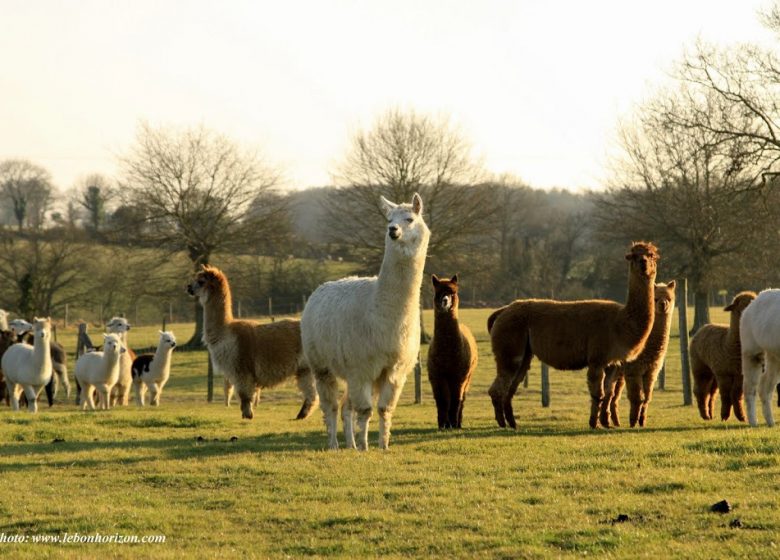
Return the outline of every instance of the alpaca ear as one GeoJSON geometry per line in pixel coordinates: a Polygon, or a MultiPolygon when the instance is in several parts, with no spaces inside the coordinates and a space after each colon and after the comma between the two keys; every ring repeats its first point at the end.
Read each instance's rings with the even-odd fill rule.
{"type": "Polygon", "coordinates": [[[450,280],[451,283],[456,284],[458,283],[458,275],[456,272],[455,276],[454,274],[450,280]]]}
{"type": "Polygon", "coordinates": [[[422,199],[418,193],[414,193],[412,200],[412,207],[414,213],[420,215],[423,209],[423,204],[422,199]]]}
{"type": "Polygon", "coordinates": [[[440,284],[440,280],[437,276],[436,274],[432,274],[432,278],[431,276],[433,286],[436,287],[440,284]]]}
{"type": "Polygon", "coordinates": [[[380,195],[380,207],[382,211],[386,218],[389,218],[390,213],[398,206],[391,202],[384,197],[380,195]]]}
{"type": "Polygon", "coordinates": [[[672,290],[676,289],[676,280],[671,280],[671,281],[667,283],[667,288],[672,289],[672,290]]]}
{"type": "Polygon", "coordinates": [[[733,300],[732,303],[731,303],[724,308],[724,312],[725,311],[729,312],[734,310],[735,306],[735,302],[733,300]]]}

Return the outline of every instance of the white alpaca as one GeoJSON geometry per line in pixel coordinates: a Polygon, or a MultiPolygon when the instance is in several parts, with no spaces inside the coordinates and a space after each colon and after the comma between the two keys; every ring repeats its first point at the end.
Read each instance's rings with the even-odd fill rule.
{"type": "Polygon", "coordinates": [[[761,292],[743,311],[740,321],[740,331],[742,362],[743,388],[748,420],[751,426],[757,426],[756,394],[757,390],[762,402],[764,418],[768,426],[774,426],[774,421],[772,407],[773,393],[780,379],[780,289],[769,289],[761,292]]]}
{"type": "Polygon", "coordinates": [[[100,399],[99,408],[106,410],[111,407],[109,396],[112,388],[116,383],[119,377],[119,369],[120,355],[126,351],[117,334],[104,334],[103,350],[85,353],[78,358],[75,367],[75,376],[81,387],[81,409],[85,411],[88,405],[91,411],[96,409],[93,397],[93,388],[99,393],[100,399]]]}
{"type": "Polygon", "coordinates": [[[132,365],[132,377],[135,389],[136,403],[140,406],[144,406],[145,394],[148,387],[151,394],[151,402],[152,406],[158,406],[162,390],[169,378],[172,352],[176,345],[174,333],[160,331],[160,338],[158,346],[154,354],[142,354],[135,359],[132,365]]]}
{"type": "Polygon", "coordinates": [[[37,398],[42,388],[50,382],[52,374],[52,365],[50,353],[50,319],[39,319],[35,318],[33,328],[34,345],[23,343],[13,344],[3,355],[0,363],[11,400],[13,410],[19,410],[19,398],[23,390],[27,398],[29,412],[37,413],[37,398]]]}
{"type": "Polygon", "coordinates": [[[359,432],[358,447],[364,450],[368,448],[368,428],[374,392],[378,393],[379,435],[379,448],[388,448],[392,415],[406,379],[417,358],[420,341],[420,292],[430,232],[422,217],[422,199],[415,193],[411,204],[394,204],[381,197],[381,208],[388,221],[383,262],[378,277],[364,278],[348,278],[323,284],[315,290],[306,304],[301,321],[302,341],[305,355],[315,375],[331,449],[337,449],[338,377],[347,380],[347,391],[342,413],[347,447],[355,448],[354,421],[356,413],[359,432]]]}
{"type": "MultiPolygon", "coordinates": [[[[55,375],[54,380],[53,396],[57,394],[60,384],[65,388],[67,397],[70,397],[70,386],[68,377],[67,356],[63,345],[53,340],[50,343],[50,352],[53,371],[55,375]]],[[[25,320],[21,319],[14,319],[8,323],[10,329],[14,334],[17,340],[21,342],[30,342],[32,338],[31,332],[33,325],[25,320]],[[26,340],[29,336],[30,340],[26,340]]]]}
{"type": "Polygon", "coordinates": [[[117,334],[122,345],[126,350],[120,357],[120,371],[118,380],[111,391],[111,405],[120,404],[124,406],[128,405],[130,391],[133,383],[132,374],[132,366],[133,362],[136,358],[136,354],[128,347],[128,332],[131,328],[130,325],[124,317],[113,317],[106,325],[106,330],[110,333],[117,334]]]}

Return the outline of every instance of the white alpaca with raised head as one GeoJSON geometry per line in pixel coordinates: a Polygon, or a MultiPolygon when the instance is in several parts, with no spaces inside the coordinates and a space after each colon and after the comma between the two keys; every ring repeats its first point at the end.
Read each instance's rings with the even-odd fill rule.
{"type": "Polygon", "coordinates": [[[420,341],[420,292],[430,232],[422,217],[423,201],[416,193],[409,204],[395,204],[380,196],[380,207],[387,220],[384,257],[378,276],[367,278],[352,277],[325,283],[316,289],[306,304],[301,321],[301,330],[304,353],[315,376],[331,449],[338,449],[337,422],[339,399],[338,377],[347,381],[347,391],[342,410],[346,446],[356,448],[354,429],[355,415],[359,432],[357,447],[364,450],[368,448],[368,428],[375,393],[379,418],[379,448],[388,448],[392,415],[407,377],[418,356],[420,341]]]}
{"type": "Polygon", "coordinates": [[[131,327],[125,317],[113,317],[106,325],[106,330],[110,333],[117,334],[126,352],[122,353],[120,357],[120,371],[118,380],[111,391],[111,405],[120,404],[124,406],[128,405],[130,391],[133,384],[132,375],[132,364],[136,357],[135,351],[131,350],[128,344],[128,332],[131,327]]]}
{"type": "Polygon", "coordinates": [[[171,356],[176,344],[175,334],[168,331],[160,331],[160,339],[155,353],[142,354],[136,357],[132,365],[132,377],[135,389],[136,403],[140,406],[145,406],[145,395],[148,388],[150,394],[151,405],[158,407],[162,390],[170,377],[171,356]]]}
{"type": "Polygon", "coordinates": [[[19,410],[19,399],[23,390],[27,398],[28,410],[33,413],[37,412],[37,398],[42,388],[50,382],[52,374],[52,364],[50,352],[51,332],[50,318],[41,319],[35,318],[32,327],[33,345],[21,342],[14,344],[4,353],[0,362],[10,397],[13,410],[19,410]]]}
{"type": "Polygon", "coordinates": [[[105,334],[103,347],[102,351],[87,352],[79,357],[75,366],[75,376],[81,387],[81,409],[85,411],[88,405],[91,411],[96,409],[93,397],[93,389],[100,394],[100,408],[106,410],[111,407],[109,396],[112,388],[116,383],[119,377],[119,364],[121,354],[126,351],[117,334],[105,334]]]}

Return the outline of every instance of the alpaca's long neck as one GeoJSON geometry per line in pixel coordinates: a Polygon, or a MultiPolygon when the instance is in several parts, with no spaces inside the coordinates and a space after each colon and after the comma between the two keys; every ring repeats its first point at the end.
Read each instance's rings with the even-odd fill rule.
{"type": "Polygon", "coordinates": [[[654,277],[648,278],[632,272],[629,277],[629,287],[627,300],[624,309],[624,313],[625,327],[635,336],[639,338],[646,337],[649,333],[653,325],[654,317],[654,277]]]}
{"type": "Polygon", "coordinates": [[[732,311],[730,315],[730,324],[726,336],[726,343],[730,348],[735,349],[737,353],[740,353],[740,349],[741,345],[740,340],[739,324],[740,324],[741,313],[735,312],[732,311]]]}
{"type": "Polygon", "coordinates": [[[383,260],[378,277],[375,303],[378,310],[385,316],[396,314],[405,316],[411,313],[415,314],[419,313],[420,301],[420,290],[422,282],[427,246],[426,239],[413,254],[405,254],[400,248],[387,244],[383,260]]]}
{"type": "Polygon", "coordinates": [[[164,347],[161,343],[157,348],[154,355],[153,362],[158,372],[162,373],[170,369],[171,357],[173,349],[169,346],[164,347]]]}
{"type": "Polygon", "coordinates": [[[220,290],[210,294],[209,298],[204,307],[204,332],[203,337],[205,344],[213,344],[221,337],[223,330],[227,324],[233,321],[232,306],[232,296],[229,286],[226,281],[220,290]]]}
{"type": "Polygon", "coordinates": [[[44,372],[52,370],[50,351],[50,344],[48,335],[45,339],[35,335],[33,349],[34,347],[33,355],[34,363],[36,370],[44,372]]]}
{"type": "Polygon", "coordinates": [[[435,311],[434,316],[434,331],[437,336],[448,338],[460,335],[460,331],[457,308],[453,308],[448,312],[443,312],[435,311]]]}
{"type": "Polygon", "coordinates": [[[673,318],[673,315],[670,309],[670,312],[663,315],[655,314],[653,326],[652,330],[647,342],[647,347],[651,347],[655,349],[663,350],[668,343],[669,335],[673,318]]]}

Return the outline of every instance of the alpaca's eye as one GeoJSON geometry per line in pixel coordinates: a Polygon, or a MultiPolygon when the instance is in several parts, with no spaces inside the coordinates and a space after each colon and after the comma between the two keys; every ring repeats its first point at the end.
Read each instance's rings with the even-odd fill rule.
{"type": "Polygon", "coordinates": [[[412,218],[407,218],[406,221],[407,223],[411,223],[415,220],[412,218]]]}

